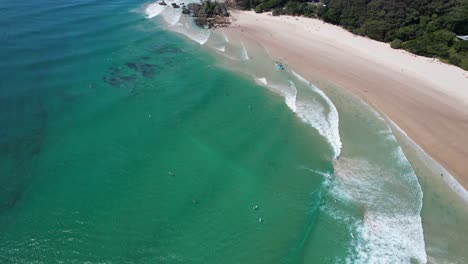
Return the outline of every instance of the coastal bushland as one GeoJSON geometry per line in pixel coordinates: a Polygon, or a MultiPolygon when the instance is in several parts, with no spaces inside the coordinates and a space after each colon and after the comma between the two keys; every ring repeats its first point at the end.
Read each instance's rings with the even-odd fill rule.
{"type": "Polygon", "coordinates": [[[189,3],[188,8],[184,10],[189,10],[188,14],[192,13],[192,16],[195,17],[195,23],[199,26],[203,27],[206,26],[210,28],[218,26],[223,26],[230,23],[225,18],[230,16],[228,9],[229,1],[222,2],[207,0],[197,3],[189,3]]]}
{"type": "Polygon", "coordinates": [[[391,43],[392,48],[401,48],[418,55],[437,58],[445,62],[454,64],[468,71],[468,42],[456,37],[468,35],[468,0],[324,0],[320,1],[316,0],[309,1],[299,0],[237,0],[237,6],[241,9],[248,10],[252,9],[259,13],[272,11],[274,15],[288,15],[312,17],[319,18],[326,22],[338,25],[356,34],[366,36],[375,40],[391,43]]]}

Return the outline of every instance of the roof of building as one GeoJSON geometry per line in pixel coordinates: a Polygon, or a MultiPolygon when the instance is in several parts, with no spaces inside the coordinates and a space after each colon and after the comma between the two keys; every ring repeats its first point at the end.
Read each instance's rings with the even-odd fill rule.
{"type": "Polygon", "coordinates": [[[456,37],[462,40],[468,40],[468,35],[464,36],[458,36],[456,37]]]}

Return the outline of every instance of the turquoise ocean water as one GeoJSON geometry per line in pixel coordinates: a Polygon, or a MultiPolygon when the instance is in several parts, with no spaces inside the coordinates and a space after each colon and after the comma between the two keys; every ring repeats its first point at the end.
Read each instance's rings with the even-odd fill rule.
{"type": "Polygon", "coordinates": [[[31,0],[23,1],[3,0],[0,7],[0,263],[371,263],[423,263],[430,260],[466,261],[462,246],[466,239],[456,234],[466,231],[467,212],[450,206],[439,190],[421,178],[429,172],[408,160],[386,122],[359,100],[325,83],[309,82],[291,70],[278,71],[273,59],[257,44],[222,32],[199,29],[177,12],[141,0],[75,0],[71,1],[31,0]],[[435,232],[447,224],[450,236],[435,232]],[[453,214],[440,221],[438,217],[445,209],[453,214]]]}

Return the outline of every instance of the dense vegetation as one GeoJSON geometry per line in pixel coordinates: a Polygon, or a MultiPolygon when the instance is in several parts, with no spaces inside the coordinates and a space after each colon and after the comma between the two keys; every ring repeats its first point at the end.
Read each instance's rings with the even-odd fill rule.
{"type": "Polygon", "coordinates": [[[210,28],[215,27],[225,26],[231,22],[226,18],[230,16],[228,9],[228,2],[220,2],[208,0],[205,0],[199,3],[192,3],[188,5],[188,9],[184,8],[183,14],[188,10],[195,18],[195,23],[200,26],[205,27],[205,26],[210,28]]]}
{"type": "Polygon", "coordinates": [[[390,42],[393,48],[402,48],[416,54],[431,57],[437,57],[445,61],[468,70],[468,41],[457,40],[456,35],[468,35],[468,0],[323,0],[323,4],[301,0],[237,0],[238,7],[242,9],[253,9],[257,12],[273,11],[273,15],[287,14],[292,15],[301,15],[320,18],[327,22],[339,25],[359,35],[364,35],[376,40],[390,42]]]}

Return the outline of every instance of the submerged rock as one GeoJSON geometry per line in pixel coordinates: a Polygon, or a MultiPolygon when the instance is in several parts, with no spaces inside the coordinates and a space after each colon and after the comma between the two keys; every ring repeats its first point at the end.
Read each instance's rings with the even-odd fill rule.
{"type": "Polygon", "coordinates": [[[125,75],[122,69],[113,66],[109,68],[109,74],[105,76],[102,77],[102,80],[107,83],[111,85],[117,87],[121,87],[119,86],[124,85],[137,80],[137,76],[134,74],[129,75],[125,75]]]}
{"type": "Polygon", "coordinates": [[[137,77],[136,75],[124,76],[116,75],[113,75],[109,76],[105,76],[101,79],[105,82],[113,86],[118,87],[124,84],[126,84],[134,81],[138,78],[137,77]]]}
{"type": "Polygon", "coordinates": [[[182,10],[182,13],[187,15],[191,13],[191,11],[184,6],[182,10]]]}
{"type": "Polygon", "coordinates": [[[140,73],[145,77],[150,77],[154,76],[157,72],[157,65],[153,64],[136,62],[129,62],[125,64],[127,67],[140,73]]]}
{"type": "Polygon", "coordinates": [[[165,45],[163,46],[157,47],[154,51],[159,54],[166,53],[182,53],[183,51],[183,50],[177,47],[175,47],[171,45],[165,45]]]}

